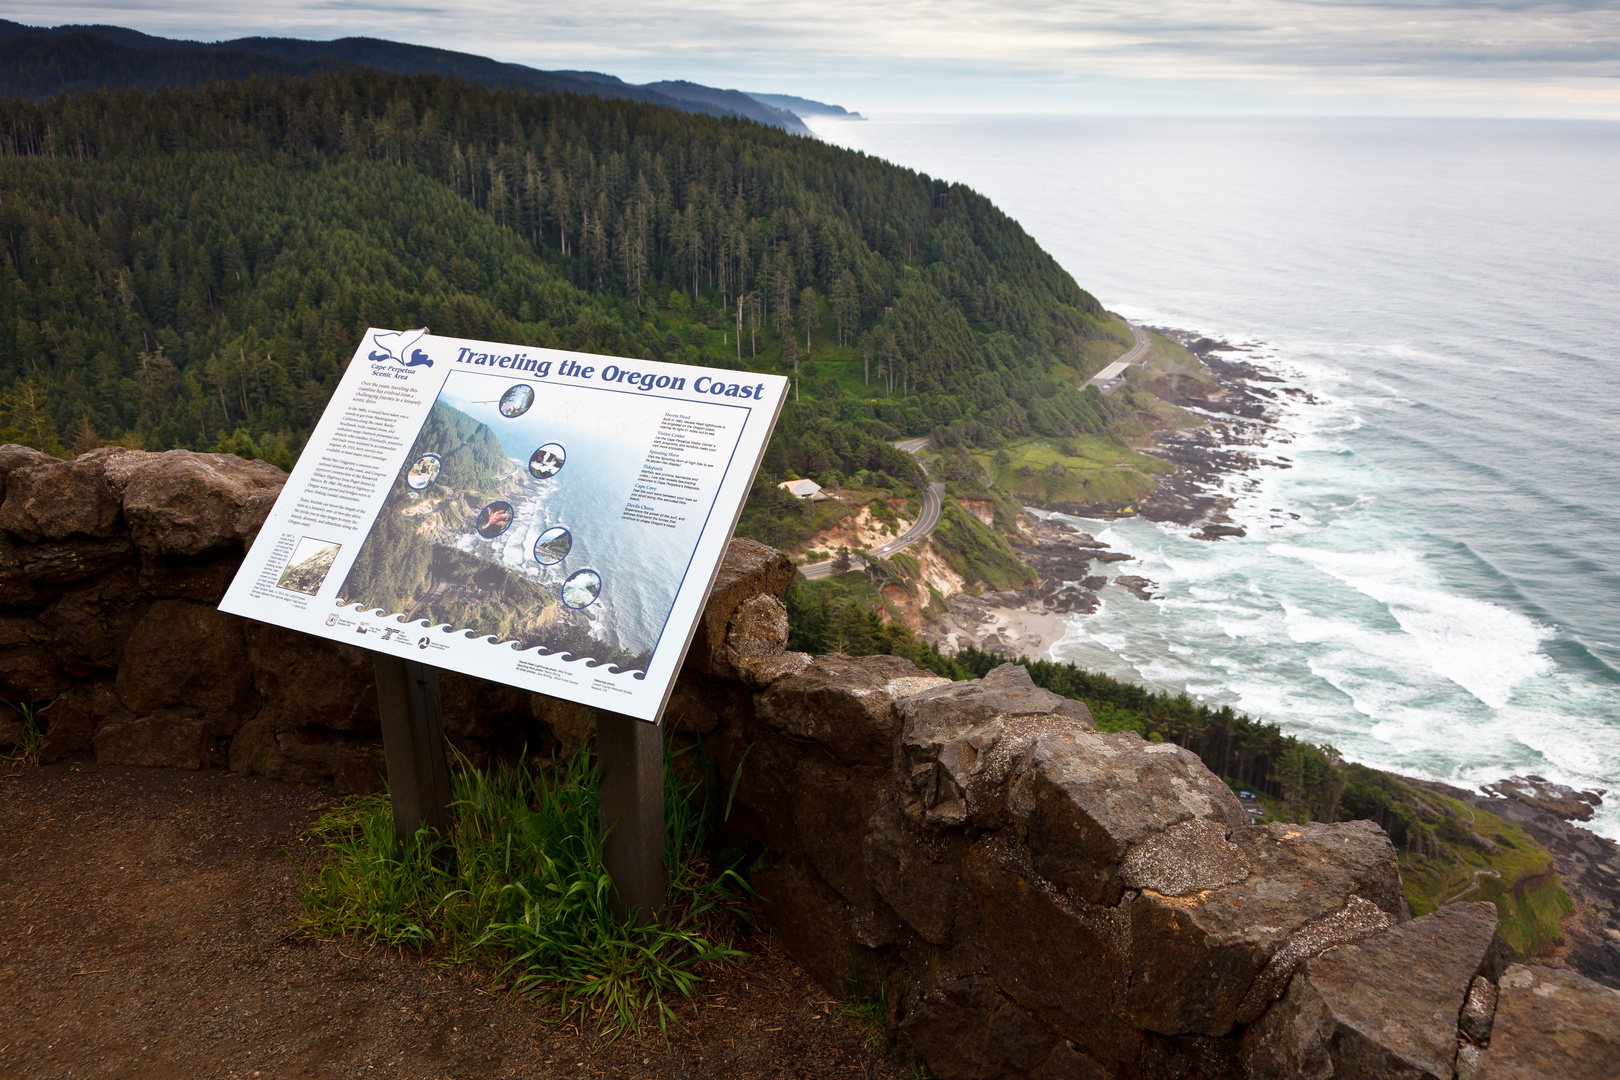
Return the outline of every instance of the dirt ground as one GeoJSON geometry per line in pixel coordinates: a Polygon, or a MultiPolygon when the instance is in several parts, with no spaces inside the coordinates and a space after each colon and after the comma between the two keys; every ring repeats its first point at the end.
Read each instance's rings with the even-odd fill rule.
{"type": "Polygon", "coordinates": [[[44,767],[0,763],[0,1076],[23,1078],[278,1078],[379,1076],[407,1078],[674,1077],[908,1078],[913,1070],[903,1057],[864,1045],[870,1033],[763,937],[742,942],[757,957],[706,984],[667,1045],[656,1035],[607,1043],[547,1020],[553,1014],[490,989],[489,975],[465,968],[441,970],[412,957],[289,933],[287,917],[295,905],[299,833],[333,797],[317,790],[224,773],[109,767],[72,759],[44,767]]]}

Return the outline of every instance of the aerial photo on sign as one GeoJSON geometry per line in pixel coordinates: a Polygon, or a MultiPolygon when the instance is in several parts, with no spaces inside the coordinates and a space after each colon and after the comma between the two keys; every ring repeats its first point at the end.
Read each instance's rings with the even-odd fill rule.
{"type": "Polygon", "coordinates": [[[625,491],[638,491],[652,502],[643,475],[652,470],[666,487],[688,468],[710,468],[693,459],[661,466],[647,461],[644,436],[669,424],[667,399],[604,393],[591,388],[548,386],[540,399],[532,382],[460,370],[449,375],[340,591],[341,601],[490,637],[547,653],[561,653],[643,670],[666,623],[703,517],[683,514],[670,528],[625,528],[625,491]]]}

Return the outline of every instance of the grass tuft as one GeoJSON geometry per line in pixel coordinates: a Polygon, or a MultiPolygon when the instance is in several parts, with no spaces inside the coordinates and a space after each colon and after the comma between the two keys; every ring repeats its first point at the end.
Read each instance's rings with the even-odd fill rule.
{"type": "Polygon", "coordinates": [[[610,883],[597,830],[597,765],[588,749],[564,763],[523,760],[480,768],[458,755],[453,776],[455,823],[441,844],[425,829],[400,855],[396,849],[390,802],[385,794],[354,797],[323,815],[308,831],[327,855],[319,868],[301,874],[299,927],[318,936],[355,935],[368,943],[429,952],[437,963],[469,963],[493,970],[515,991],[559,1006],[583,1025],[593,1017],[600,1034],[637,1033],[650,1015],[665,1032],[678,998],[691,996],[705,965],[738,960],[745,955],[723,940],[721,918],[747,888],[732,868],[716,870],[703,851],[708,815],[706,788],[680,781],[666,752],[665,791],[669,903],[656,920],[636,925],[614,917],[609,907],[610,883]]]}
{"type": "Polygon", "coordinates": [[[43,733],[40,727],[34,703],[26,701],[17,703],[0,698],[0,704],[11,709],[20,717],[22,726],[20,736],[11,748],[0,754],[0,761],[38,765],[43,744],[43,733]]]}

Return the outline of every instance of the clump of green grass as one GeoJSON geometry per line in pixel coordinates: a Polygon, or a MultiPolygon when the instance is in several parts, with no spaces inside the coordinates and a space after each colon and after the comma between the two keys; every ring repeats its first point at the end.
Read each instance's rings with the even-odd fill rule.
{"type": "Polygon", "coordinates": [[[12,747],[0,756],[0,760],[29,764],[38,764],[40,753],[43,747],[43,735],[36,713],[34,703],[30,702],[15,703],[8,700],[0,699],[0,704],[13,710],[22,719],[22,735],[12,747]]]}
{"type": "Polygon", "coordinates": [[[399,852],[387,795],[355,796],[322,816],[309,830],[327,856],[317,869],[301,873],[299,927],[321,936],[355,935],[368,943],[418,950],[443,963],[469,963],[491,969],[517,993],[533,995],[583,1022],[594,1017],[602,1034],[637,1031],[650,1013],[663,1031],[674,1017],[671,1002],[691,995],[704,965],[740,959],[745,955],[723,940],[723,912],[740,899],[747,886],[731,868],[716,870],[703,851],[708,814],[697,783],[682,784],[666,754],[665,791],[669,903],[654,921],[636,924],[613,916],[597,821],[597,765],[587,749],[564,764],[523,760],[480,768],[459,757],[453,779],[455,820],[449,836],[439,838],[425,830],[399,852]]]}

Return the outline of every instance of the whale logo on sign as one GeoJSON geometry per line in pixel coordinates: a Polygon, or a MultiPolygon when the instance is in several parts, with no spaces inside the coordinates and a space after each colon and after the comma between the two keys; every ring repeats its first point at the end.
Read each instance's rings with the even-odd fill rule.
{"type": "Polygon", "coordinates": [[[433,361],[423,349],[411,349],[429,331],[425,328],[400,332],[377,332],[373,338],[375,349],[368,355],[372,362],[386,362],[391,361],[406,367],[426,366],[431,368],[433,361]]]}

